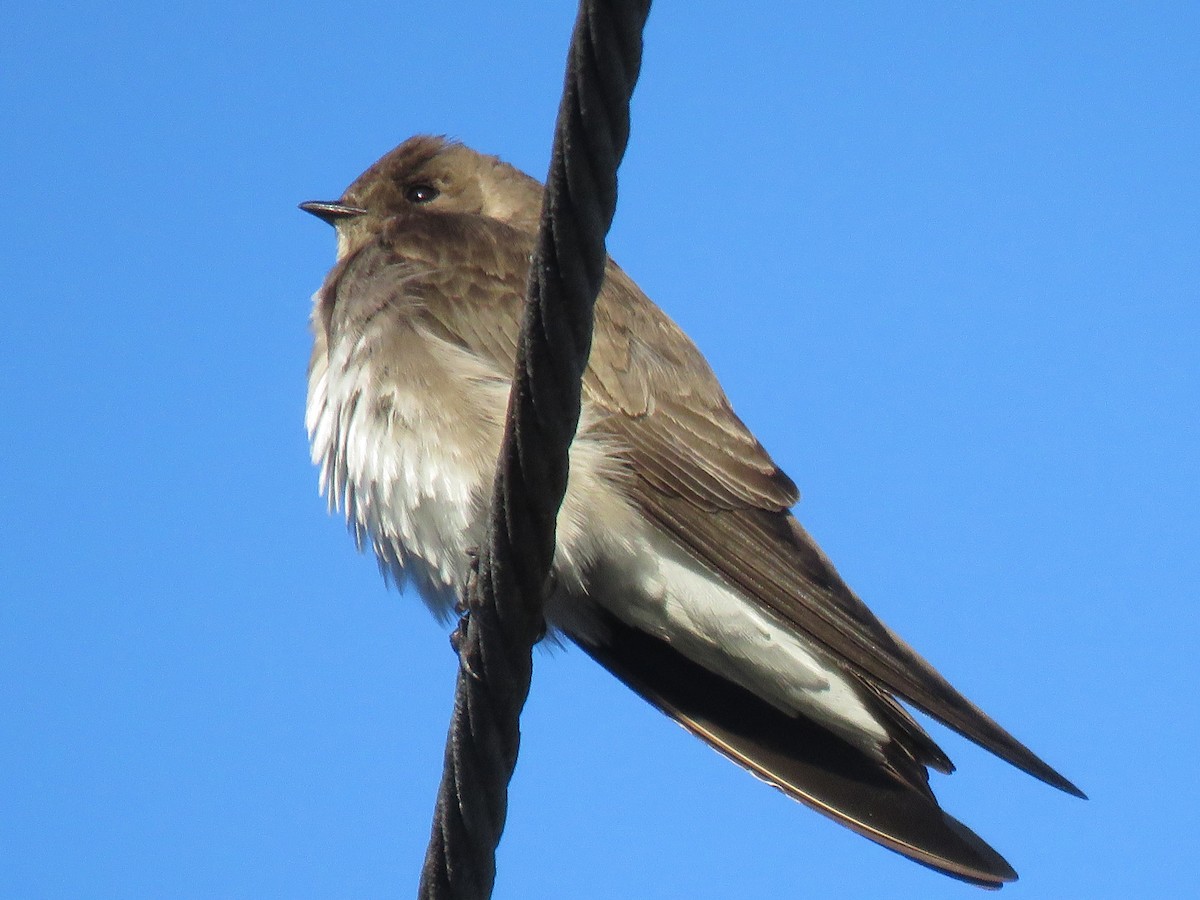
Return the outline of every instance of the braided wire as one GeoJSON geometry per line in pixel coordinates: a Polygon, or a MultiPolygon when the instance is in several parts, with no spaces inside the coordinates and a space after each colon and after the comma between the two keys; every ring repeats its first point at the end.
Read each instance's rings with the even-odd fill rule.
{"type": "Polygon", "coordinates": [[[556,517],[567,487],[569,447],[580,419],[581,381],[591,347],[594,303],[603,281],[606,259],[605,238],[616,208],[617,170],[629,136],[629,102],[640,69],[643,32],[650,0],[582,0],[571,42],[537,244],[530,271],[528,293],[486,537],[480,549],[477,572],[467,590],[468,615],[455,633],[460,665],[432,831],[419,886],[421,900],[475,900],[490,897],[495,878],[495,853],[507,816],[507,787],[516,763],[520,740],[519,717],[528,694],[532,672],[532,647],[544,632],[543,606],[554,555],[556,517]]]}

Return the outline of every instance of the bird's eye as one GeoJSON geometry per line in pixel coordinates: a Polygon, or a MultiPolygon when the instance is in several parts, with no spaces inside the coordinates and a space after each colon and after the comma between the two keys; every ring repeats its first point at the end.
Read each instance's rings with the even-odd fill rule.
{"type": "Polygon", "coordinates": [[[420,183],[407,186],[405,190],[405,196],[408,201],[412,203],[421,204],[428,203],[436,199],[440,195],[440,191],[434,186],[427,184],[420,183]]]}

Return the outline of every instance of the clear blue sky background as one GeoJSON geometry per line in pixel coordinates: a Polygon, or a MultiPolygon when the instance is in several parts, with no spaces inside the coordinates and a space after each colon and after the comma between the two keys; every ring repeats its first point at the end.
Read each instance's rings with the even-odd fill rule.
{"type": "MultiPolygon", "coordinates": [[[[799,513],[861,595],[956,683],[1093,796],[1086,804],[1050,790],[939,728],[960,772],[934,781],[943,803],[1006,853],[1023,877],[1005,897],[1181,897],[1193,892],[1200,786],[1196,772],[1200,338],[1200,7],[1193,3],[659,3],[652,15],[611,252],[707,352],[738,410],[804,491],[799,513]]],[[[7,897],[411,897],[438,780],[455,665],[445,634],[414,598],[389,592],[318,498],[302,425],[309,299],[333,259],[332,233],[294,205],[336,196],[368,163],[413,132],[447,133],[543,175],[573,10],[568,3],[124,4],[82,3],[10,5],[0,39],[4,350],[0,363],[0,895],[7,897]]],[[[539,654],[500,862],[497,898],[972,897],[981,895],[872,846],[758,783],[652,711],[577,652],[539,654]]]]}

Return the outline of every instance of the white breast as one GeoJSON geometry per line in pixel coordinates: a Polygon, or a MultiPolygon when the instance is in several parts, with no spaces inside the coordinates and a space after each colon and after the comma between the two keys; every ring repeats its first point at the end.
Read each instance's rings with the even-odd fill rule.
{"type": "Polygon", "coordinates": [[[319,466],[321,490],[333,508],[343,511],[360,545],[370,542],[385,574],[399,584],[412,577],[426,601],[439,617],[447,614],[466,572],[468,548],[477,544],[479,523],[499,444],[508,386],[492,377],[472,358],[451,346],[431,347],[436,339],[394,329],[384,337],[369,332],[355,341],[339,340],[326,353],[315,353],[310,371],[306,420],[313,461],[319,466]]]}

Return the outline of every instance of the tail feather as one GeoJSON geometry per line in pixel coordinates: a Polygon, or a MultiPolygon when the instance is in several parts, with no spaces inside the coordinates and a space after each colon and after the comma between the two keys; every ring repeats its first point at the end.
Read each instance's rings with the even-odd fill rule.
{"type": "MultiPolygon", "coordinates": [[[[885,759],[874,758],[816,723],[787,715],[740,687],[697,665],[664,642],[613,618],[609,622],[609,639],[600,645],[577,641],[584,650],[644,698],[731,759],[790,796],[872,840],[915,861],[963,881],[992,889],[1018,877],[1010,865],[975,833],[940,809],[929,787],[924,761],[930,761],[928,748],[899,745],[884,748],[885,759]]],[[[909,736],[902,732],[898,740],[908,741],[909,736]]]]}

